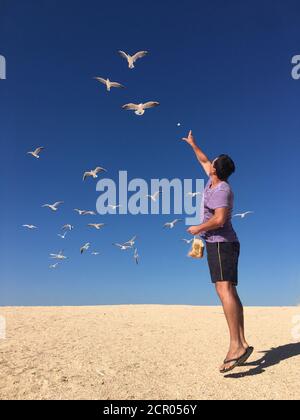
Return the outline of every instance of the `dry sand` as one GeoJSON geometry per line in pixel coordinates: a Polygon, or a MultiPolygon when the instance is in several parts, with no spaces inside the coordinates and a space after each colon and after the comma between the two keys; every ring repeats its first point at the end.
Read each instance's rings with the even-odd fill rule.
{"type": "Polygon", "coordinates": [[[249,341],[256,349],[247,366],[241,367],[225,377],[218,373],[218,368],[225,356],[228,346],[228,337],[222,309],[218,307],[202,307],[182,305],[106,305],[93,307],[10,307],[0,308],[0,314],[6,318],[8,338],[0,340],[0,399],[200,399],[300,399],[300,343],[292,339],[292,320],[295,315],[300,315],[300,308],[246,308],[246,318],[249,341]]]}

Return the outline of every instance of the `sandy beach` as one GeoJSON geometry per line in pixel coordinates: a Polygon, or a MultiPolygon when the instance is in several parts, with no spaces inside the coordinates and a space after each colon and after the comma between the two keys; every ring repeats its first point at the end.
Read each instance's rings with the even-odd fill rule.
{"type": "Polygon", "coordinates": [[[300,314],[300,307],[262,308],[245,308],[249,343],[256,348],[248,364],[224,376],[218,372],[218,368],[225,356],[228,348],[228,336],[222,309],[218,307],[203,307],[183,305],[105,305],[90,307],[0,307],[0,315],[6,319],[6,339],[0,339],[0,399],[160,399],[300,399],[300,343],[292,337],[293,317],[300,314]]]}

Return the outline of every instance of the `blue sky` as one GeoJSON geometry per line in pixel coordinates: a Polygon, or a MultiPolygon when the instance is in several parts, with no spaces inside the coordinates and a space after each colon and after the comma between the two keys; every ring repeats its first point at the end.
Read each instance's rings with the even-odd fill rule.
{"type": "Polygon", "coordinates": [[[161,226],[173,216],[103,216],[81,218],[72,211],[74,207],[94,209],[98,195],[93,179],[82,184],[82,171],[101,165],[108,169],[107,176],[117,180],[119,170],[127,170],[129,179],[137,177],[149,181],[153,178],[206,178],[188,146],[178,140],[192,128],[199,144],[211,158],[226,152],[236,161],[237,170],[230,181],[235,193],[235,211],[254,210],[255,214],[244,220],[234,219],[234,225],[241,242],[240,273],[240,294],[246,305],[293,305],[300,302],[299,223],[299,137],[300,127],[299,108],[300,82],[291,78],[291,58],[300,52],[299,1],[256,0],[251,2],[231,1],[112,1],[62,1],[0,1],[0,53],[7,59],[7,80],[0,80],[1,186],[1,232],[0,305],[74,305],[147,303],[209,305],[219,303],[211,284],[206,260],[194,262],[186,257],[188,249],[179,239],[186,236],[184,224],[171,231],[164,231],[161,226]],[[162,105],[140,117],[121,109],[124,102],[158,100],[162,105]],[[122,253],[110,244],[116,241],[125,241],[135,234],[139,235],[137,244],[141,260],[136,267],[131,254],[122,253]],[[138,62],[132,72],[116,52],[120,49],[133,53],[141,49],[149,50],[149,55],[138,62]],[[92,76],[109,77],[126,85],[125,90],[114,90],[109,94],[92,76]],[[69,259],[56,270],[49,270],[49,254],[63,248],[69,259]],[[93,248],[101,251],[101,256],[79,255],[79,246],[90,240],[93,248]],[[63,243],[57,235],[63,223],[74,223],[75,229],[63,243]],[[41,208],[42,204],[59,200],[66,202],[56,214],[41,208]],[[95,220],[108,224],[101,232],[89,231],[85,224],[95,220]],[[39,145],[47,148],[37,161],[25,153],[39,145]],[[39,225],[38,231],[26,231],[20,227],[24,222],[39,225]]]}

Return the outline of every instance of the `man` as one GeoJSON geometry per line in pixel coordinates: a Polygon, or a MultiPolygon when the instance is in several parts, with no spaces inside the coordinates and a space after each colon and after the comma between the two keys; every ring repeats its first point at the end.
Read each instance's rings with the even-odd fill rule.
{"type": "Polygon", "coordinates": [[[204,218],[201,225],[189,227],[188,232],[192,235],[201,235],[206,242],[207,256],[211,277],[223,306],[230,333],[230,347],[226,358],[220,369],[220,373],[226,373],[245,363],[251,355],[254,349],[249,346],[245,338],[244,327],[244,310],[236,289],[238,282],[238,261],[240,249],[240,243],[231,223],[231,218],[233,206],[233,193],[227,179],[235,170],[235,164],[228,155],[220,155],[211,162],[208,158],[196,144],[191,130],[187,138],[183,138],[192,148],[198,160],[209,178],[204,191],[204,218]]]}

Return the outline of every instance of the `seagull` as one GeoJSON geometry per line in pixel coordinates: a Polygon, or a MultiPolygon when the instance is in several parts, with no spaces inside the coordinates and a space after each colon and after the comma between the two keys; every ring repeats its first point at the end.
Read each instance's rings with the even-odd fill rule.
{"type": "Polygon", "coordinates": [[[111,89],[111,87],[120,88],[124,88],[126,87],[117,82],[111,82],[108,78],[106,79],[99,77],[95,77],[93,78],[100,82],[106,85],[107,91],[110,91],[111,89]]]}
{"type": "Polygon", "coordinates": [[[92,176],[93,178],[97,178],[98,176],[97,174],[101,172],[106,172],[106,169],[105,169],[101,167],[96,167],[94,170],[86,171],[83,176],[83,182],[87,177],[91,177],[92,176]]]}
{"type": "Polygon", "coordinates": [[[83,245],[80,249],[80,253],[83,254],[83,252],[89,249],[90,245],[90,243],[87,243],[83,245]]]}
{"type": "Polygon", "coordinates": [[[236,214],[232,217],[238,217],[245,218],[245,216],[249,214],[254,213],[253,211],[246,211],[248,212],[236,214]]]}
{"type": "Polygon", "coordinates": [[[180,221],[182,221],[182,219],[175,219],[174,221],[170,222],[164,224],[164,227],[167,227],[171,229],[174,228],[175,224],[179,222],[180,221]]]}
{"type": "Polygon", "coordinates": [[[89,223],[88,226],[91,227],[95,228],[95,229],[99,230],[106,224],[100,223],[97,224],[97,223],[92,224],[94,223],[89,223]]]}
{"type": "Polygon", "coordinates": [[[125,245],[129,244],[131,248],[132,246],[133,248],[134,243],[135,245],[135,241],[137,237],[136,234],[133,238],[128,241],[124,242],[124,246],[125,245]]]}
{"type": "Polygon", "coordinates": [[[149,198],[153,201],[156,202],[157,198],[159,195],[160,193],[161,195],[162,191],[158,191],[156,192],[152,195],[149,195],[149,194],[145,196],[145,198],[149,198]]]}
{"type": "Polygon", "coordinates": [[[97,214],[93,211],[82,210],[78,209],[74,209],[74,211],[78,212],[79,215],[95,215],[97,214]]]}
{"type": "Polygon", "coordinates": [[[42,150],[44,150],[44,147],[40,147],[36,148],[34,151],[30,151],[26,153],[29,154],[38,159],[41,157],[39,155],[42,150]]]}
{"type": "Polygon", "coordinates": [[[56,264],[52,264],[48,267],[51,269],[55,269],[59,264],[60,263],[54,263],[56,264]]]}
{"type": "Polygon", "coordinates": [[[132,246],[124,244],[114,243],[112,244],[118,247],[122,250],[126,250],[132,248],[132,246]]]}
{"type": "Polygon", "coordinates": [[[63,230],[70,230],[70,231],[74,229],[74,225],[73,227],[71,224],[67,224],[63,226],[62,229],[63,230]]]}
{"type": "Polygon", "coordinates": [[[182,241],[183,241],[187,244],[189,244],[195,239],[193,238],[191,239],[182,239],[182,241]]]}
{"type": "Polygon", "coordinates": [[[144,114],[145,113],[145,109],[152,108],[159,105],[159,102],[153,101],[149,101],[149,102],[137,104],[131,103],[126,104],[122,106],[123,109],[128,110],[132,110],[136,113],[135,114],[140,116],[144,114]]]}
{"type": "Polygon", "coordinates": [[[57,254],[52,254],[54,253],[50,254],[50,256],[51,258],[60,260],[67,259],[67,257],[63,255],[63,251],[59,251],[59,253],[57,254]]]}
{"type": "Polygon", "coordinates": [[[140,51],[136,53],[132,56],[128,54],[123,51],[118,51],[118,52],[121,56],[122,57],[126,59],[128,63],[128,67],[131,69],[133,69],[135,67],[134,64],[136,61],[138,59],[144,57],[147,53],[148,55],[148,51],[140,51]]]}
{"type": "Polygon", "coordinates": [[[134,253],[134,259],[137,265],[139,262],[139,254],[138,256],[137,248],[135,248],[134,253]]]}
{"type": "Polygon", "coordinates": [[[33,225],[32,225],[25,224],[21,226],[29,229],[31,230],[36,229],[37,229],[37,226],[33,225]]]}
{"type": "Polygon", "coordinates": [[[58,210],[58,206],[61,204],[63,204],[63,201],[58,201],[60,202],[56,202],[53,204],[46,204],[41,206],[43,207],[47,207],[51,209],[52,211],[56,211],[58,210]]]}
{"type": "Polygon", "coordinates": [[[118,208],[122,207],[122,205],[108,205],[108,207],[112,208],[114,210],[118,208]]]}
{"type": "Polygon", "coordinates": [[[96,251],[92,251],[91,254],[96,256],[100,254],[100,253],[96,251]]]}
{"type": "Polygon", "coordinates": [[[192,197],[193,198],[202,193],[198,192],[188,192],[187,195],[192,197]]]}
{"type": "Polygon", "coordinates": [[[65,239],[67,232],[66,230],[64,233],[65,234],[58,234],[58,235],[61,239],[65,239]]]}

